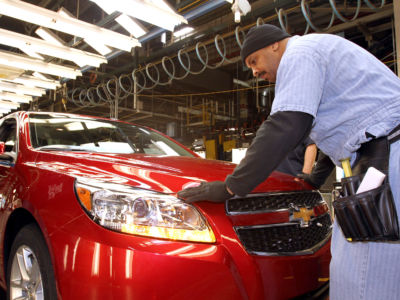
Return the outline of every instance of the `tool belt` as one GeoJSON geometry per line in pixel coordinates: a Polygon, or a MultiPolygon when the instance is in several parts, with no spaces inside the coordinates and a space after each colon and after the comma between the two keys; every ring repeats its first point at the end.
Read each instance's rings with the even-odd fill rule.
{"type": "Polygon", "coordinates": [[[358,158],[353,169],[354,176],[342,178],[340,187],[334,194],[333,205],[336,219],[344,235],[348,241],[396,241],[400,239],[398,219],[395,205],[387,175],[383,184],[379,187],[362,193],[355,194],[368,168],[372,166],[388,175],[390,144],[400,139],[400,124],[388,136],[375,139],[363,144],[357,153],[358,158]]]}

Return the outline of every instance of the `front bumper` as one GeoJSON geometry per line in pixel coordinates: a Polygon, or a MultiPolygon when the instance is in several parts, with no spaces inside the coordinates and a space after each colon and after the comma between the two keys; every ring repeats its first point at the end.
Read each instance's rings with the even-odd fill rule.
{"type": "Polygon", "coordinates": [[[328,243],[313,255],[289,257],[265,257],[248,255],[239,242],[223,236],[216,244],[191,243],[151,239],[113,232],[99,226],[84,215],[51,235],[52,250],[60,300],[81,299],[159,299],[166,300],[171,299],[212,300],[228,299],[233,300],[288,299],[319,288],[323,283],[318,279],[327,277],[330,256],[328,243]]]}

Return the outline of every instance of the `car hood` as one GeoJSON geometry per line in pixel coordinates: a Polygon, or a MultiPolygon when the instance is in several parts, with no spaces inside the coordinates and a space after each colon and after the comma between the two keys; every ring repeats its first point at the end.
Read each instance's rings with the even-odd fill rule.
{"type": "MultiPolygon", "coordinates": [[[[164,156],[159,156],[139,154],[124,155],[116,154],[81,153],[60,151],[61,152],[41,152],[36,159],[36,165],[41,167],[70,175],[74,177],[87,177],[91,179],[96,179],[104,181],[126,184],[150,190],[166,193],[175,193],[182,189],[195,185],[202,181],[213,181],[217,180],[224,181],[227,175],[232,173],[236,165],[232,163],[228,162],[192,157],[164,156]]],[[[295,181],[294,177],[278,172],[273,172],[269,178],[263,183],[258,186],[254,192],[267,192],[289,190],[301,190],[307,188],[305,183],[299,181],[295,181]]]]}

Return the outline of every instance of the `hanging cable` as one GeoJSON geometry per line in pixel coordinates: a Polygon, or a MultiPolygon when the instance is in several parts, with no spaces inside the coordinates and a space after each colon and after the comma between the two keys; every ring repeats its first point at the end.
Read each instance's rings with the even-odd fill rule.
{"type": "MultiPolygon", "coordinates": [[[[65,98],[69,101],[80,107],[93,107],[103,105],[114,105],[116,100],[119,102],[125,99],[130,95],[136,96],[144,90],[151,90],[158,86],[165,86],[171,84],[173,80],[184,80],[189,74],[198,75],[202,73],[207,69],[216,69],[220,67],[225,63],[231,63],[235,62],[228,56],[226,41],[222,35],[218,34],[213,39],[208,42],[197,42],[196,46],[180,49],[175,57],[164,56],[159,62],[153,62],[147,63],[144,67],[136,68],[129,74],[123,74],[118,77],[113,77],[105,82],[100,83],[96,87],[82,88],[75,88],[65,93],[65,98]],[[210,63],[209,47],[214,46],[216,55],[218,61],[214,63],[210,63]],[[184,70],[182,72],[177,72],[177,66],[184,70]],[[194,59],[198,63],[192,63],[194,59]],[[197,66],[196,71],[193,66],[197,66]],[[178,76],[177,73],[182,75],[178,76]]],[[[317,32],[327,31],[331,28],[336,17],[343,22],[350,22],[356,20],[361,10],[362,0],[357,0],[357,5],[354,14],[351,18],[344,17],[338,10],[335,0],[329,0],[329,4],[332,10],[330,20],[327,26],[323,28],[317,27],[311,19],[311,10],[308,0],[301,0],[300,6],[301,12],[306,22],[306,28],[304,34],[308,33],[310,28],[317,32]]],[[[270,20],[277,18],[282,29],[288,32],[288,12],[296,10],[300,7],[296,6],[297,7],[285,10],[281,9],[277,10],[276,15],[266,18],[270,20]]],[[[237,26],[234,31],[225,35],[225,38],[234,34],[233,43],[233,47],[240,51],[242,47],[245,34],[243,28],[237,26]]],[[[377,11],[385,6],[386,1],[382,0],[379,6],[374,5],[368,0],[363,1],[370,9],[377,11]]],[[[264,19],[259,17],[256,22],[256,26],[264,25],[264,19]]],[[[236,51],[231,49],[231,54],[236,51]]]]}

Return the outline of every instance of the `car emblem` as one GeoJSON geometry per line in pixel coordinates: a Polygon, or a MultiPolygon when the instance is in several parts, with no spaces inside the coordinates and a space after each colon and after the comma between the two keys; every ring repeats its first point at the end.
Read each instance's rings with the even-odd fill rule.
{"type": "Polygon", "coordinates": [[[290,205],[290,221],[300,221],[300,226],[303,227],[308,227],[312,218],[316,216],[314,211],[312,208],[300,207],[300,208],[294,205],[290,205]]]}

